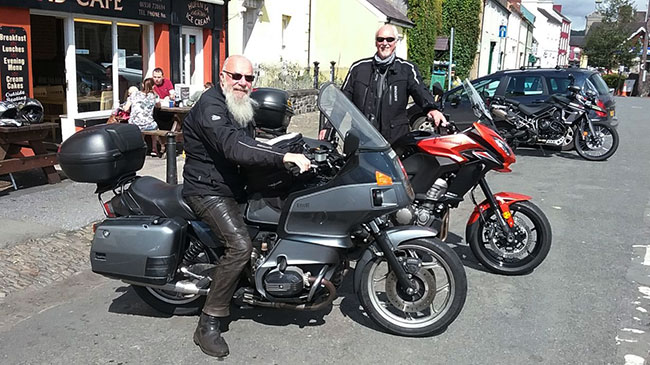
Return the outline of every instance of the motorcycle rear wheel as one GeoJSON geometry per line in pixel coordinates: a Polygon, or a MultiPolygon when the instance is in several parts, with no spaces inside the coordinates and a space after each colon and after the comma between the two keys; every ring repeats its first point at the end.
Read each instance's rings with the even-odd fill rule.
{"type": "Polygon", "coordinates": [[[595,137],[586,125],[576,131],[581,132],[587,132],[587,136],[577,134],[575,140],[575,147],[578,154],[587,160],[594,161],[602,161],[607,159],[615,153],[619,144],[619,136],[615,128],[608,124],[600,122],[592,122],[595,133],[595,137]]]}
{"type": "Polygon", "coordinates": [[[510,209],[515,223],[514,227],[516,244],[508,244],[505,237],[501,233],[502,228],[497,221],[493,210],[489,210],[484,213],[485,221],[480,218],[467,229],[466,238],[473,253],[479,262],[486,268],[492,272],[504,275],[519,275],[529,273],[541,264],[548,254],[550,250],[552,239],[551,226],[543,212],[536,205],[529,201],[522,201],[511,204],[510,209]]]}
{"type": "Polygon", "coordinates": [[[384,329],[394,334],[405,336],[425,336],[439,333],[445,330],[461,312],[465,302],[467,290],[467,281],[464,267],[455,252],[440,240],[436,239],[417,239],[403,243],[394,251],[399,258],[417,258],[421,260],[422,267],[412,277],[419,287],[415,294],[409,295],[400,286],[394,273],[383,256],[378,256],[363,268],[359,299],[366,312],[372,320],[384,329]]]}

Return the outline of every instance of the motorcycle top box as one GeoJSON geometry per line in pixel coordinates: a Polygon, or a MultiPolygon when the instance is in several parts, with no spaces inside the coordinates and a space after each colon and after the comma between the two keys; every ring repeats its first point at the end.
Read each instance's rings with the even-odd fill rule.
{"type": "Polygon", "coordinates": [[[270,130],[280,130],[285,131],[289,124],[291,118],[293,114],[293,110],[290,103],[288,93],[282,90],[273,88],[256,88],[249,96],[259,104],[255,112],[254,120],[257,126],[263,129],[270,130]]]}
{"type": "Polygon", "coordinates": [[[131,124],[103,124],[87,128],[74,134],[61,145],[58,155],[59,162],[62,169],[69,178],[74,181],[100,184],[113,182],[119,178],[137,172],[144,164],[146,152],[146,145],[138,127],[131,124]]]}

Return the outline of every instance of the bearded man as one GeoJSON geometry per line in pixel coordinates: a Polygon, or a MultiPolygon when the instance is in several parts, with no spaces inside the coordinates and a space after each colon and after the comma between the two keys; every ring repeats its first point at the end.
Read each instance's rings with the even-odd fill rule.
{"type": "Polygon", "coordinates": [[[284,168],[282,163],[289,162],[296,164],[302,172],[309,170],[310,162],[303,154],[288,153],[254,139],[253,103],[249,96],[254,78],[252,63],[243,56],[234,55],[225,60],[218,85],[205,91],[184,120],[183,131],[186,158],[183,175],[183,197],[196,214],[206,223],[225,246],[225,251],[214,271],[210,288],[193,340],[205,354],[221,357],[229,355],[229,348],[220,331],[220,322],[230,315],[230,302],[235,290],[241,272],[251,257],[252,243],[237,202],[245,201],[244,182],[240,174],[240,166],[255,166],[284,168]]]}

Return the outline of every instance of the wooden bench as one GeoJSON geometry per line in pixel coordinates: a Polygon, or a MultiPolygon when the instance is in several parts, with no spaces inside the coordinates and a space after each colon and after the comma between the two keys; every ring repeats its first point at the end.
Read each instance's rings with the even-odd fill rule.
{"type": "Polygon", "coordinates": [[[0,127],[0,175],[9,174],[16,172],[23,171],[35,168],[42,168],[47,177],[49,183],[51,184],[60,182],[60,178],[54,166],[58,163],[57,154],[48,150],[44,140],[50,132],[53,127],[59,127],[55,124],[51,123],[43,123],[26,126],[16,127],[0,127]],[[10,156],[17,153],[26,145],[33,150],[34,156],[12,157],[10,156]]]}

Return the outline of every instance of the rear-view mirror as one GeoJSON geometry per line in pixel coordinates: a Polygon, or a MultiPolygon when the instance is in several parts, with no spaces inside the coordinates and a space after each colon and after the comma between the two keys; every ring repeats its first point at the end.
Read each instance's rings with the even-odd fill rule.
{"type": "Polygon", "coordinates": [[[433,95],[437,95],[440,96],[444,94],[444,91],[440,83],[439,82],[435,82],[433,85],[432,90],[433,95]]]}
{"type": "Polygon", "coordinates": [[[357,135],[353,132],[352,131],[348,131],[345,136],[344,141],[343,152],[346,157],[348,157],[354,154],[358,150],[359,146],[359,139],[357,135]]]}
{"type": "Polygon", "coordinates": [[[581,91],[581,88],[579,86],[575,85],[570,85],[568,88],[569,91],[573,93],[577,93],[581,91]]]}
{"type": "Polygon", "coordinates": [[[456,94],[449,96],[448,100],[451,106],[453,107],[457,107],[460,102],[460,96],[456,94]]]}

